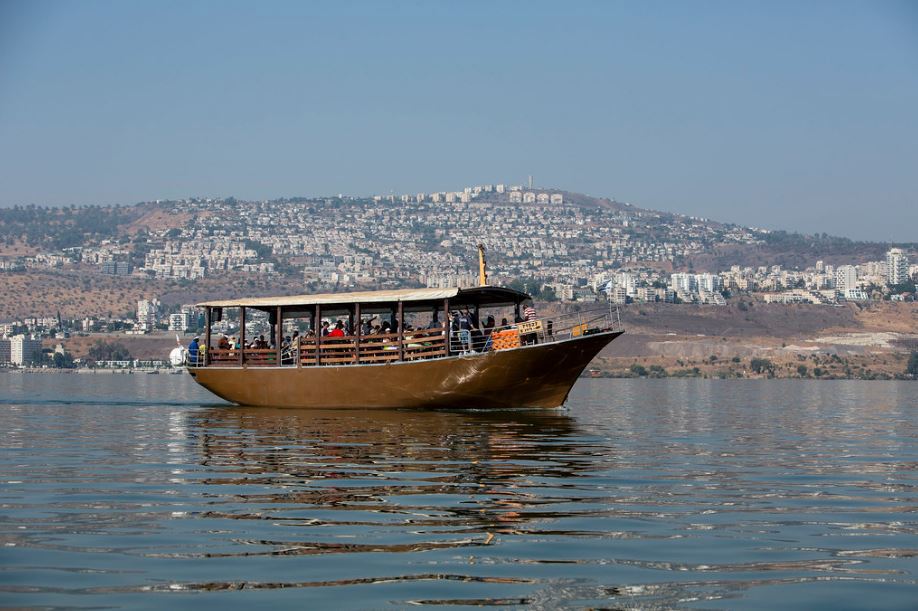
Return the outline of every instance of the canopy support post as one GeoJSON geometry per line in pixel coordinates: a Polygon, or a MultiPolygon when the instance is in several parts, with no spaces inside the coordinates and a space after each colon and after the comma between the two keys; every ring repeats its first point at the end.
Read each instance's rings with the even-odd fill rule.
{"type": "Polygon", "coordinates": [[[397,307],[399,354],[399,360],[404,362],[404,311],[403,302],[399,300],[397,307]]]}
{"type": "Polygon", "coordinates": [[[245,332],[246,306],[240,306],[240,335],[239,340],[240,344],[239,363],[240,366],[244,366],[245,362],[245,347],[246,341],[245,332]]]}
{"type": "Polygon", "coordinates": [[[204,359],[200,366],[206,366],[208,357],[210,356],[211,344],[211,307],[205,307],[205,346],[207,347],[204,353],[204,359]]]}
{"type": "Polygon", "coordinates": [[[355,343],[355,361],[358,365],[360,362],[360,346],[362,333],[361,307],[360,303],[355,303],[355,311],[352,326],[356,338],[355,343]]]}
{"type": "Polygon", "coordinates": [[[449,299],[445,298],[443,301],[443,321],[442,321],[446,355],[449,357],[451,345],[450,330],[451,320],[449,310],[449,299]]]}
{"type": "Polygon", "coordinates": [[[283,363],[282,358],[282,335],[283,331],[282,324],[282,307],[278,306],[276,310],[275,340],[276,356],[276,362],[277,366],[282,366],[283,363]]]}
{"type": "Polygon", "coordinates": [[[319,328],[315,328],[315,340],[316,344],[315,353],[315,363],[317,366],[321,364],[321,339],[322,341],[321,332],[321,305],[317,304],[315,307],[315,323],[319,328]]]}

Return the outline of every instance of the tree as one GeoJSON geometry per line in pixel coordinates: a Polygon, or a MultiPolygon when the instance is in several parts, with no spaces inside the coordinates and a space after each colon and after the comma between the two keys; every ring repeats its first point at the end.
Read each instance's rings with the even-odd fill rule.
{"type": "Polygon", "coordinates": [[[52,358],[53,366],[58,369],[69,368],[73,368],[73,360],[72,356],[68,353],[54,352],[52,358]]]}
{"type": "Polygon", "coordinates": [[[773,372],[774,368],[773,364],[770,360],[762,358],[754,358],[751,360],[750,367],[753,372],[760,374],[773,372]]]}
{"type": "Polygon", "coordinates": [[[907,373],[913,376],[918,376],[918,350],[914,350],[916,351],[912,351],[908,364],[906,372],[907,373]]]}
{"type": "Polygon", "coordinates": [[[633,364],[630,368],[631,373],[639,377],[645,377],[647,374],[647,370],[641,365],[637,364],[633,364]]]}
{"type": "Polygon", "coordinates": [[[96,361],[121,360],[132,360],[132,357],[127,347],[120,343],[114,342],[107,342],[99,340],[89,349],[88,354],[89,358],[96,361]]]}
{"type": "Polygon", "coordinates": [[[807,366],[800,364],[797,368],[797,372],[800,377],[806,377],[808,370],[807,366]]]}

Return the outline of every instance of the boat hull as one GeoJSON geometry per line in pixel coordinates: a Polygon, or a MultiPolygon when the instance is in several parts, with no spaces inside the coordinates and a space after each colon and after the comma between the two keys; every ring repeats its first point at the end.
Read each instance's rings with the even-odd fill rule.
{"type": "Polygon", "coordinates": [[[308,408],[473,408],[478,409],[511,408],[550,408],[562,405],[575,382],[590,361],[622,332],[604,332],[565,340],[509,350],[425,360],[367,365],[303,367],[190,367],[189,372],[197,382],[221,398],[239,405],[308,408]]]}

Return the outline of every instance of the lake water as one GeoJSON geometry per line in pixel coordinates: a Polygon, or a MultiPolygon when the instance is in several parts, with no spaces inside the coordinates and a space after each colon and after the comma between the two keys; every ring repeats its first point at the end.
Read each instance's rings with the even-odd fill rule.
{"type": "Polygon", "coordinates": [[[181,375],[73,375],[0,372],[0,606],[91,608],[305,608],[368,609],[489,605],[505,608],[825,608],[916,609],[918,599],[918,383],[848,381],[580,380],[565,410],[488,412],[313,412],[229,407],[181,375]]]}

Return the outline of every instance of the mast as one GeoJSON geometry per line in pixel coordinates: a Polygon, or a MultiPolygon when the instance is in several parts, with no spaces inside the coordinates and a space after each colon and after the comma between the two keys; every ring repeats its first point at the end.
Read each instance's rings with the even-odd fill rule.
{"type": "Polygon", "coordinates": [[[479,286],[487,286],[487,276],[485,254],[485,246],[480,242],[477,246],[478,250],[479,262],[479,286]]]}

